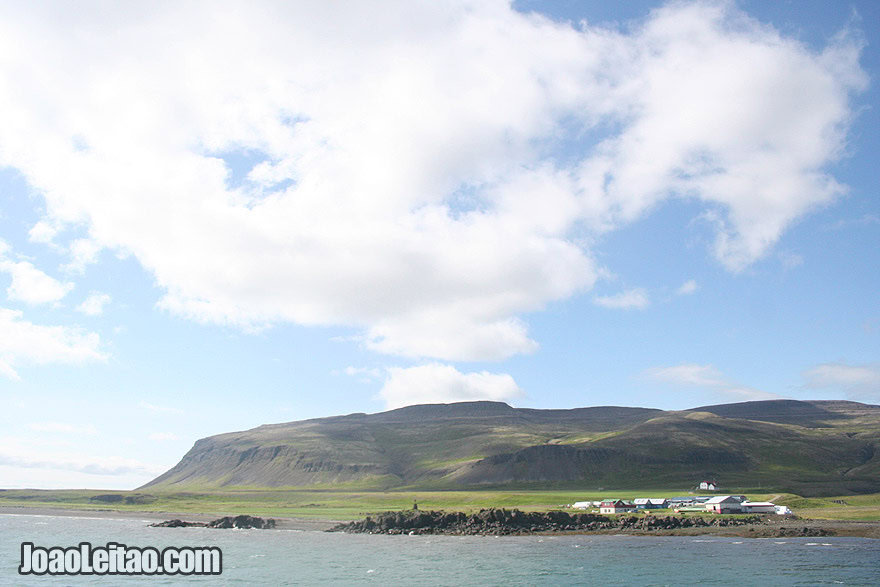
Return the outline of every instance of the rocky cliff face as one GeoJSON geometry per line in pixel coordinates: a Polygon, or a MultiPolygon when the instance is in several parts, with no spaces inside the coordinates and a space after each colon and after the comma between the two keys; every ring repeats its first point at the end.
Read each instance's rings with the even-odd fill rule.
{"type": "Polygon", "coordinates": [[[414,406],[376,414],[358,414],[265,426],[199,440],[175,467],[145,486],[166,489],[243,486],[386,489],[404,486],[441,489],[485,487],[682,487],[706,477],[720,480],[726,486],[757,487],[808,494],[880,491],[880,407],[848,402],[781,402],[751,402],[676,412],[634,408],[605,407],[568,410],[517,409],[497,402],[470,402],[446,405],[414,406]]]}

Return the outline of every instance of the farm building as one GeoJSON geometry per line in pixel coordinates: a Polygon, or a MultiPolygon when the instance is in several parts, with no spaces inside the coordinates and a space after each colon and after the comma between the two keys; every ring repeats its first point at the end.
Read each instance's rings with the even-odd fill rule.
{"type": "Polygon", "coordinates": [[[667,500],[663,498],[636,498],[633,502],[637,509],[662,509],[667,507],[667,500]]]}
{"type": "Polygon", "coordinates": [[[742,504],[739,496],[733,496],[727,495],[725,496],[717,496],[708,500],[705,505],[707,511],[717,513],[741,513],[743,510],[742,504]]]}
{"type": "Polygon", "coordinates": [[[740,504],[744,513],[767,514],[776,514],[776,505],[770,502],[754,502],[744,501],[740,504]]]}
{"type": "Polygon", "coordinates": [[[695,501],[693,496],[681,496],[679,497],[671,497],[666,499],[667,507],[672,508],[694,505],[695,501]]]}
{"type": "Polygon", "coordinates": [[[715,491],[717,486],[717,484],[713,481],[702,481],[699,485],[698,489],[702,490],[715,491]]]}
{"type": "Polygon", "coordinates": [[[573,503],[571,507],[577,509],[589,509],[593,507],[593,502],[591,501],[579,501],[581,502],[577,502],[573,503]]]}
{"type": "Polygon", "coordinates": [[[631,502],[617,499],[619,500],[605,500],[600,503],[600,514],[613,514],[637,511],[635,505],[631,502]]]}

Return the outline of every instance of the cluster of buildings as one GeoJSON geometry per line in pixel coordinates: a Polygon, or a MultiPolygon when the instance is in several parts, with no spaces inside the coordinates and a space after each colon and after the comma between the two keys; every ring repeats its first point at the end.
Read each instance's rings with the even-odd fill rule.
{"type": "Polygon", "coordinates": [[[690,496],[663,498],[638,498],[631,501],[619,499],[608,499],[600,501],[585,501],[573,503],[571,507],[579,509],[593,509],[598,508],[600,514],[614,514],[632,512],[643,510],[670,509],[676,512],[707,512],[721,514],[778,514],[783,515],[792,513],[788,506],[777,506],[770,502],[751,502],[743,495],[721,495],[717,496],[690,496]]]}

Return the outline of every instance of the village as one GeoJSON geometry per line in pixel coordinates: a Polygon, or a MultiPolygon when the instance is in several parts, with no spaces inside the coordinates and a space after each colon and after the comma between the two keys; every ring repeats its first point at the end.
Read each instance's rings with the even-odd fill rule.
{"type": "MultiPolygon", "coordinates": [[[[617,514],[644,511],[649,514],[651,510],[671,510],[677,513],[751,514],[764,514],[791,515],[792,511],[786,506],[780,506],[768,501],[760,502],[749,501],[745,495],[690,495],[683,496],[652,498],[636,498],[631,501],[620,499],[607,499],[599,501],[584,501],[572,503],[569,508],[596,511],[601,514],[617,514]]],[[[696,488],[701,491],[717,491],[717,483],[704,481],[696,488]]]]}

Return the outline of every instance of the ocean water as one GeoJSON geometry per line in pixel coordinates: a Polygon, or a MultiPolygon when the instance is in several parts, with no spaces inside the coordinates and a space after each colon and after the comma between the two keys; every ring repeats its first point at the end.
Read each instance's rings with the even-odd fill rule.
{"type": "Polygon", "coordinates": [[[82,518],[0,514],[0,585],[122,585],[147,582],[160,585],[197,584],[224,585],[506,585],[880,585],[880,540],[852,538],[819,538],[749,539],[714,537],[561,536],[481,537],[354,535],[294,530],[216,530],[201,528],[149,528],[146,520],[82,518]],[[99,546],[111,541],[132,546],[219,546],[223,552],[223,574],[211,577],[124,577],[24,577],[17,574],[22,540],[41,546],[74,546],[85,540],[99,546]]]}

